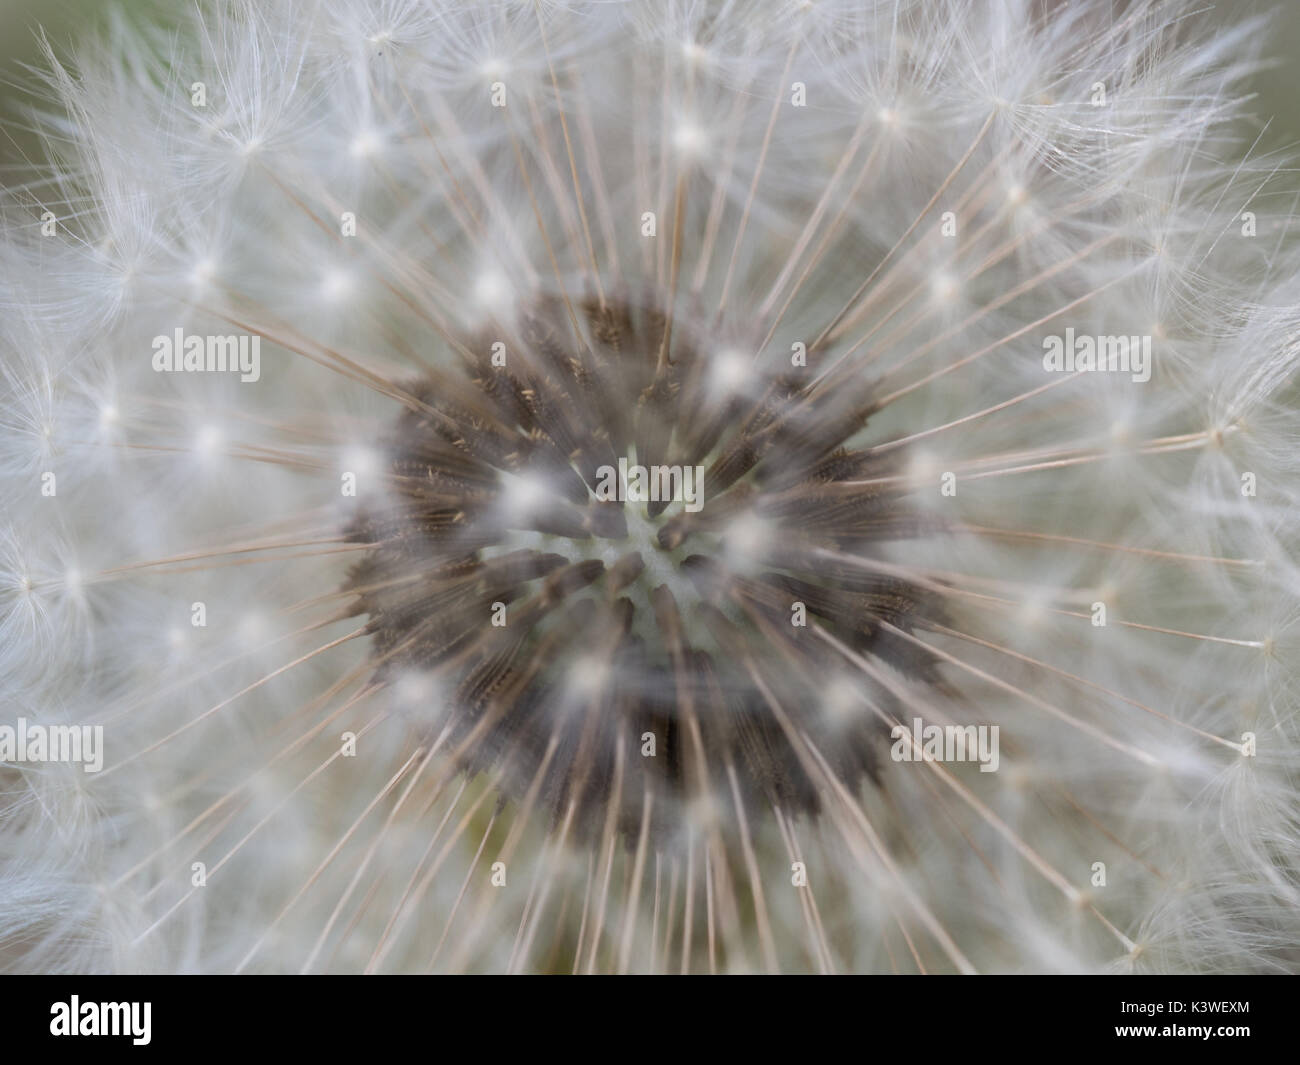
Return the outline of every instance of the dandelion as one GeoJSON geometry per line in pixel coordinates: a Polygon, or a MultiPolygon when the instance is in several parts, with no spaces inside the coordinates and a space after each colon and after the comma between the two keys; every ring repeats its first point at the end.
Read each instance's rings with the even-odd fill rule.
{"type": "Polygon", "coordinates": [[[642,3],[216,2],[159,27],[118,22],[69,61],[48,54],[30,109],[47,155],[4,199],[0,580],[1,724],[102,728],[102,770],[0,748],[0,958],[9,969],[56,971],[1256,971],[1294,968],[1297,903],[1295,680],[1297,453],[1293,410],[1300,264],[1286,234],[1295,198],[1280,163],[1257,155],[1243,91],[1268,23],[1211,28],[1169,3],[642,3]]]}

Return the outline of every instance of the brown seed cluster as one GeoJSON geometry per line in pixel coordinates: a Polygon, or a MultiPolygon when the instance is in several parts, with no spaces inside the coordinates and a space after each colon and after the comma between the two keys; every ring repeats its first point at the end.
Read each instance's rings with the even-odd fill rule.
{"type": "Polygon", "coordinates": [[[610,830],[669,838],[702,809],[724,819],[744,807],[812,814],[820,806],[816,757],[851,787],[871,775],[889,732],[864,705],[848,715],[827,712],[827,680],[846,675],[876,707],[896,705],[890,693],[853,665],[845,652],[873,657],[918,681],[935,682],[933,662],[882,624],[905,630],[940,615],[934,593],[868,564],[887,542],[934,531],[909,503],[898,447],[878,453],[845,446],[871,413],[870,389],[799,367],[775,376],[757,369],[744,387],[717,388],[711,343],[654,306],[625,297],[614,301],[549,299],[535,304],[504,341],[481,335],[458,346],[464,362],[456,373],[432,372],[407,386],[408,402],[387,443],[390,493],[349,530],[353,540],[374,546],[349,577],[357,614],[369,615],[377,680],[411,670],[436,676],[446,706],[430,707],[431,729],[466,772],[487,774],[506,796],[544,806],[576,836],[610,830]],[[598,470],[631,454],[639,463],[704,465],[704,506],[690,514],[679,503],[599,501],[593,492],[598,470]]]}

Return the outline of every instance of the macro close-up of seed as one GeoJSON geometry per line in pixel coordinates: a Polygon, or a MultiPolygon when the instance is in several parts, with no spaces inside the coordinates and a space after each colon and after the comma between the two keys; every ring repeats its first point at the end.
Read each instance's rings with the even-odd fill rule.
{"type": "Polygon", "coordinates": [[[1287,12],[1156,0],[215,0],[127,2],[58,35],[35,18],[30,54],[5,66],[0,311],[0,973],[312,973],[1289,973],[1300,971],[1300,524],[1300,189],[1286,116],[1297,96],[1287,12]],[[1259,91],[1270,71],[1288,80],[1281,104],[1259,91]]]}

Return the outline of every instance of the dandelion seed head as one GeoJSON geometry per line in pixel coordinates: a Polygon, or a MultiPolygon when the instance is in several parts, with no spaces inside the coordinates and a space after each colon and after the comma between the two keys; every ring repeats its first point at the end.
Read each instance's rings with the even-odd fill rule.
{"type": "Polygon", "coordinates": [[[0,307],[0,685],[30,719],[106,724],[106,772],[7,766],[0,842],[21,859],[0,875],[0,942],[22,944],[15,967],[52,970],[754,970],[1113,971],[1294,968],[1296,608],[1296,253],[1286,244],[1288,168],[1254,154],[1244,84],[1269,36],[1250,18],[1217,30],[1172,3],[955,3],[554,4],[217,0],[162,27],[115,25],[33,86],[49,164],[4,198],[0,307]],[[178,333],[260,339],[260,374],[153,366],[150,343],[178,333]],[[913,726],[1000,731],[1000,762],[902,758],[913,726]],[[1150,342],[1151,374],[1049,368],[1051,343],[1103,351],[1116,336],[1150,342]],[[200,859],[212,875],[202,891],[185,886],[200,859]]]}

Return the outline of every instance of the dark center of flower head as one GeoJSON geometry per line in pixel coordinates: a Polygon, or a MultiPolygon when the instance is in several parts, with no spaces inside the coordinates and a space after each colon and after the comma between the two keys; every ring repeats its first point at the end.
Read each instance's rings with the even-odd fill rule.
{"type": "Polygon", "coordinates": [[[831,776],[852,789],[871,773],[889,733],[876,709],[896,706],[896,696],[853,663],[868,657],[916,680],[934,682],[934,663],[895,631],[940,615],[933,596],[883,564],[882,545],[925,532],[929,523],[908,506],[900,448],[875,453],[846,446],[870,413],[870,390],[820,387],[808,366],[793,364],[777,375],[631,299],[573,302],[558,298],[536,302],[505,341],[483,335],[459,344],[460,372],[432,373],[407,385],[408,404],[388,440],[389,494],[350,529],[353,540],[374,545],[349,578],[358,613],[369,614],[377,679],[390,682],[409,672],[429,676],[438,694],[426,727],[467,772],[486,774],[509,797],[544,806],[577,835],[610,830],[672,835],[692,817],[728,818],[750,809],[813,813],[831,776]]]}

